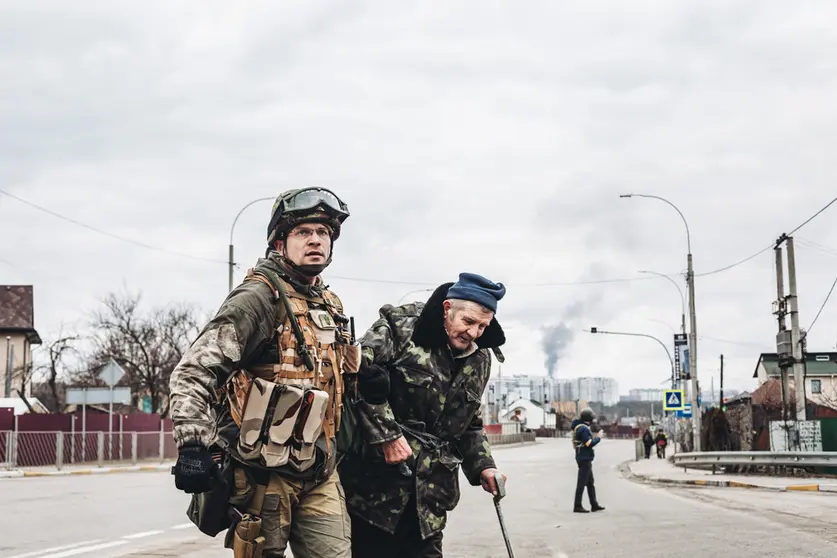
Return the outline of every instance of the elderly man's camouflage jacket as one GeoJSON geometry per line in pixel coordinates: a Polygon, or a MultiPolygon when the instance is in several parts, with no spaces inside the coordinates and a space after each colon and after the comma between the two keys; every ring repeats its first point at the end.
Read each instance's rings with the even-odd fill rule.
{"type": "Polygon", "coordinates": [[[488,326],[472,351],[456,356],[449,347],[444,329],[442,303],[452,282],[439,287],[426,304],[418,303],[400,306],[384,305],[379,312],[380,316],[360,341],[363,348],[359,381],[361,393],[366,372],[373,368],[387,376],[389,393],[378,402],[367,396],[358,407],[358,423],[365,439],[363,452],[345,457],[340,466],[341,479],[347,495],[347,506],[355,521],[365,521],[389,533],[394,533],[403,512],[411,498],[415,498],[421,533],[424,539],[444,529],[448,510],[453,510],[459,501],[459,465],[472,485],[479,486],[481,470],[495,467],[481,417],[481,398],[490,375],[490,349],[496,349],[505,342],[504,334],[495,318],[488,326]],[[384,461],[381,444],[399,438],[403,433],[413,449],[413,458],[408,461],[413,473],[412,478],[384,461]]]}

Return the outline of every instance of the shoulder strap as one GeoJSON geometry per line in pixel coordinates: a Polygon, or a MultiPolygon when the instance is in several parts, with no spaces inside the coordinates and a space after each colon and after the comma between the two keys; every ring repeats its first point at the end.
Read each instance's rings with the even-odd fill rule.
{"type": "Polygon", "coordinates": [[[252,270],[252,274],[248,273],[248,276],[267,284],[271,289],[276,300],[280,302],[277,309],[277,316],[284,308],[284,316],[282,320],[288,319],[297,342],[297,351],[304,362],[309,371],[314,371],[314,362],[309,352],[301,329],[292,308],[285,282],[275,273],[264,269],[252,270]]]}

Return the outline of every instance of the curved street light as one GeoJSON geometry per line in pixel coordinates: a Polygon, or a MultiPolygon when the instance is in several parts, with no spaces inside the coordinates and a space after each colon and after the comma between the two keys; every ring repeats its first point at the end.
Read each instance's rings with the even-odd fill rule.
{"type": "Polygon", "coordinates": [[[399,299],[398,303],[399,305],[403,302],[406,297],[414,293],[425,292],[431,292],[435,289],[428,288],[424,288],[426,289],[419,289],[410,291],[406,293],[399,299]]]}
{"type": "Polygon", "coordinates": [[[275,199],[274,197],[262,197],[254,200],[245,205],[238,213],[233,221],[230,231],[228,271],[228,281],[229,291],[233,291],[234,252],[233,237],[234,229],[237,221],[243,212],[253,204],[263,201],[271,201],[275,199]]]}
{"type": "Polygon", "coordinates": [[[596,327],[593,327],[589,330],[582,330],[594,334],[601,334],[616,335],[647,338],[656,341],[665,351],[670,362],[671,378],[672,386],[674,386],[675,378],[675,367],[673,358],[668,348],[661,340],[654,336],[647,334],[628,332],[617,332],[601,330],[596,327]]]}
{"type": "Polygon", "coordinates": [[[693,412],[692,426],[693,430],[694,448],[697,452],[701,451],[701,412],[697,403],[699,394],[698,387],[696,319],[693,262],[691,249],[690,230],[685,217],[678,207],[668,200],[659,196],[634,193],[620,194],[620,198],[630,198],[634,197],[654,199],[665,203],[677,211],[685,226],[687,237],[687,282],[689,294],[690,320],[689,343],[689,367],[691,378],[691,401],[693,412]]]}
{"type": "Polygon", "coordinates": [[[683,294],[682,290],[675,280],[669,276],[664,274],[652,271],[644,270],[640,270],[639,273],[651,274],[657,276],[667,279],[670,282],[676,287],[680,295],[681,299],[681,333],[686,333],[685,324],[685,306],[686,306],[684,294],[683,294]]]}

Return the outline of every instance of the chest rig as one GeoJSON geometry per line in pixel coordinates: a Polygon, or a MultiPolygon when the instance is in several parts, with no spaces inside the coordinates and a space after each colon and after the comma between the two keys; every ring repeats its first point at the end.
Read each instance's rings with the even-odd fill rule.
{"type": "Polygon", "coordinates": [[[356,373],[359,363],[359,347],[349,344],[341,300],[332,292],[324,289],[321,297],[299,293],[287,282],[275,273],[250,270],[245,280],[261,281],[270,287],[276,302],[275,333],[271,342],[276,344],[275,350],[276,362],[253,365],[238,371],[231,378],[228,393],[231,416],[239,427],[238,451],[245,460],[256,460],[268,468],[290,467],[299,472],[309,469],[316,461],[316,444],[322,436],[328,453],[340,426],[344,373],[356,373]]]}

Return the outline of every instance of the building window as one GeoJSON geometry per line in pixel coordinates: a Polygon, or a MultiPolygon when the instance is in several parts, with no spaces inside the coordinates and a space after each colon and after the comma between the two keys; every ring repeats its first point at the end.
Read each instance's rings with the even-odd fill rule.
{"type": "Polygon", "coordinates": [[[811,380],[811,393],[814,394],[821,394],[822,392],[821,380],[817,379],[813,379],[815,380],[811,380]]]}

